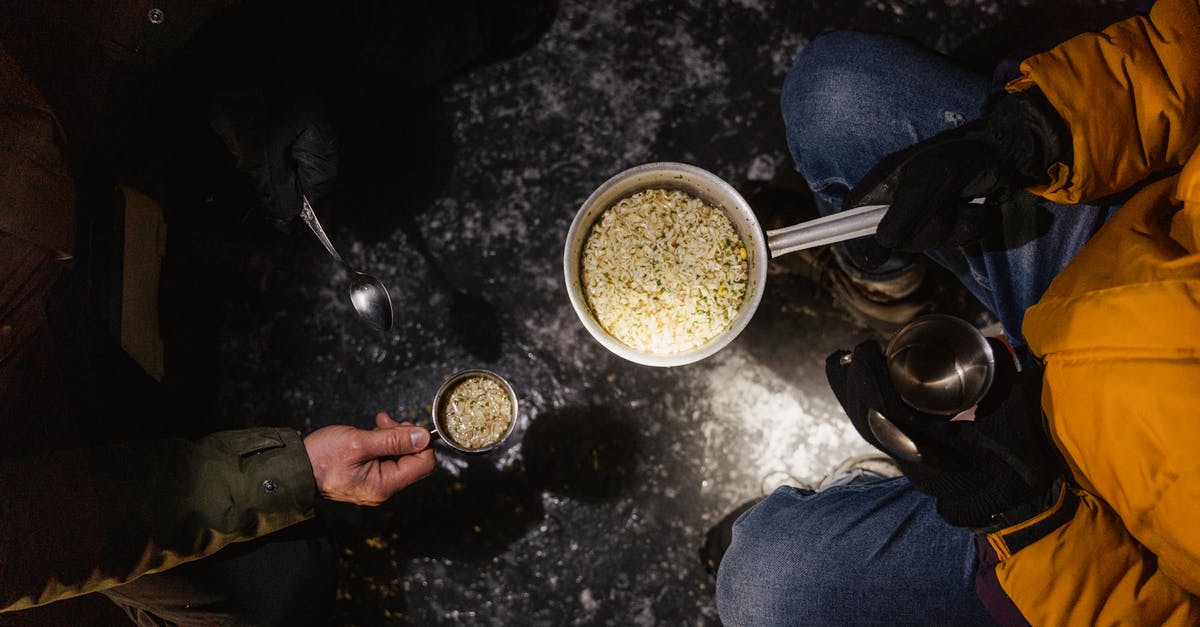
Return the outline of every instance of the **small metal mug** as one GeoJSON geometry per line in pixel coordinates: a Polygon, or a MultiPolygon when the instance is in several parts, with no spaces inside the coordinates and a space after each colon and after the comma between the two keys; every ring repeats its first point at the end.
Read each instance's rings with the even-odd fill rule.
{"type": "Polygon", "coordinates": [[[953,416],[976,405],[990,389],[996,373],[996,357],[989,342],[975,327],[963,320],[948,315],[932,314],[917,318],[898,331],[887,346],[886,355],[889,374],[896,391],[907,404],[929,414],[953,416]]]}
{"type": "Polygon", "coordinates": [[[519,414],[517,397],[511,384],[502,376],[492,371],[481,369],[473,369],[459,372],[448,378],[441,386],[435,395],[432,407],[432,426],[428,429],[432,437],[438,437],[447,445],[461,452],[471,454],[478,454],[488,452],[495,449],[505,442],[511,435],[515,428],[519,414]],[[482,377],[490,379],[498,383],[506,392],[511,402],[512,412],[510,425],[501,437],[495,442],[487,446],[478,448],[469,448],[460,445],[447,435],[444,425],[444,406],[451,392],[458,383],[472,377],[482,377]]]}

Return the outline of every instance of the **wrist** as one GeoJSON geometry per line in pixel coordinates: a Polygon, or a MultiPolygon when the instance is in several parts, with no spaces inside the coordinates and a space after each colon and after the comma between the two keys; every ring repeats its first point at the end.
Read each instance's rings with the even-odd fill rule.
{"type": "Polygon", "coordinates": [[[1005,165],[1011,169],[1023,186],[1048,183],[1053,178],[1052,171],[1058,164],[1069,166],[1072,161],[1073,148],[1070,134],[1067,124],[1037,88],[1026,91],[1008,93],[998,99],[987,117],[987,134],[997,145],[1005,165]]]}
{"type": "Polygon", "coordinates": [[[993,535],[1012,539],[1012,544],[1028,545],[1032,540],[1025,541],[1026,536],[1033,534],[1039,537],[1059,526],[1071,517],[1078,500],[1063,478],[1059,477],[1053,481],[1045,491],[1035,497],[993,515],[989,524],[971,529],[978,535],[993,535]],[[1065,519],[1058,521],[1064,514],[1065,519]]]}

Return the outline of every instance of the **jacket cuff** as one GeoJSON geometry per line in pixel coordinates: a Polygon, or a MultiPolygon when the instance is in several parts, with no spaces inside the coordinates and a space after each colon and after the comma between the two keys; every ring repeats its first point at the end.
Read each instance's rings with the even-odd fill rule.
{"type": "Polygon", "coordinates": [[[1026,189],[1032,194],[1049,198],[1065,189],[1070,183],[1073,175],[1074,149],[1074,141],[1067,123],[1049,101],[1035,82],[1027,76],[1022,76],[1008,82],[1004,88],[1007,95],[1022,95],[1031,97],[1037,101],[1038,117],[1042,122],[1051,124],[1056,135],[1056,144],[1052,153],[1047,153],[1051,158],[1044,161],[1041,165],[1045,172],[1031,172],[1037,182],[1026,189]]]}
{"type": "Polygon", "coordinates": [[[214,445],[237,457],[238,473],[228,482],[235,511],[252,512],[258,516],[254,524],[256,534],[268,533],[311,516],[316,494],[315,478],[302,439],[296,430],[284,428],[258,428],[217,433],[210,436],[214,445]]]}
{"type": "MultiPolygon", "coordinates": [[[[998,558],[1002,561],[1015,553],[1039,540],[1070,521],[1074,516],[1079,503],[1079,497],[1069,489],[1065,481],[1058,479],[1052,489],[1053,500],[1051,505],[1032,516],[1025,518],[1020,522],[995,530],[978,530],[995,551],[998,558]]],[[[1019,519],[1014,514],[1001,517],[1010,520],[1019,519]]]]}
{"type": "Polygon", "coordinates": [[[989,109],[987,126],[989,134],[999,144],[1004,162],[1029,184],[1046,185],[1054,182],[1056,169],[1073,163],[1072,139],[1066,123],[1035,85],[1028,88],[1011,91],[996,100],[989,109]]]}

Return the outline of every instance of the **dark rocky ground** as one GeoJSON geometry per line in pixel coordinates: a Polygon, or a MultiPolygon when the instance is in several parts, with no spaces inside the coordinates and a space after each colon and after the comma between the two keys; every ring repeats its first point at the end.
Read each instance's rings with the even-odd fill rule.
{"type": "MultiPolygon", "coordinates": [[[[565,0],[544,38],[514,58],[475,69],[409,101],[375,111],[395,137],[393,160],[375,169],[369,192],[317,210],[348,261],[382,278],[397,305],[395,329],[376,334],[356,318],[346,296],[346,278],[307,232],[232,237],[219,221],[188,236],[175,251],[190,250],[200,279],[187,289],[210,290],[201,313],[216,324],[204,337],[220,350],[207,364],[220,375],[211,388],[220,426],[288,424],[305,431],[336,422],[368,427],[379,409],[413,421],[424,420],[438,383],[455,371],[483,366],[506,375],[517,389],[522,413],[512,441],[494,455],[467,457],[440,446],[436,474],[377,509],[333,508],[329,514],[343,565],[336,615],[338,624],[717,625],[712,581],[696,557],[705,531],[729,509],[782,483],[814,483],[841,459],[867,450],[845,419],[823,378],[824,355],[871,336],[805,279],[779,264],[752,325],[730,346],[705,362],[665,371],[622,362],[593,341],[578,322],[562,286],[562,247],[569,223],[586,195],[612,174],[636,164],[667,159],[697,164],[745,191],[791,172],[779,111],[779,88],[792,59],[818,33],[840,27],[900,33],[984,67],[991,52],[1009,41],[1031,3],[1005,0],[868,0],[857,2],[738,0],[565,0]]],[[[807,218],[801,202],[784,219],[807,218]]]]}

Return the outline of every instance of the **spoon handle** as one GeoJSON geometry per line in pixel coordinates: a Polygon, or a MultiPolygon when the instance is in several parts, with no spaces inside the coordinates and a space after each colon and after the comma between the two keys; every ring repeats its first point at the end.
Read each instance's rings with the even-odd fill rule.
{"type": "Polygon", "coordinates": [[[346,263],[328,238],[319,222],[315,213],[310,203],[305,195],[301,194],[302,204],[302,208],[300,216],[317,237],[331,256],[342,265],[348,267],[346,263]]]}

